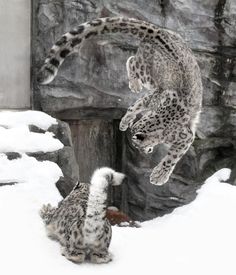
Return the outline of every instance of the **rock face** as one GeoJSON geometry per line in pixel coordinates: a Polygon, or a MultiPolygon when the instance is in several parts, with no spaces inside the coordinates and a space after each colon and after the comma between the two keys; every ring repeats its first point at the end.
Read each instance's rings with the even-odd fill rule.
{"type": "MultiPolygon", "coordinates": [[[[50,152],[43,152],[27,153],[28,155],[36,158],[37,160],[42,161],[48,160],[57,163],[60,168],[61,168],[63,175],[56,184],[57,187],[62,196],[64,197],[69,194],[72,189],[79,179],[79,170],[78,165],[76,160],[71,137],[71,133],[69,125],[63,121],[57,120],[57,124],[54,124],[46,130],[53,133],[55,138],[57,138],[65,146],[61,149],[56,151],[50,152]]],[[[45,131],[33,125],[29,126],[30,131],[35,132],[39,132],[44,133],[45,131]]],[[[16,157],[10,153],[7,158],[16,157]]]]}
{"type": "Polygon", "coordinates": [[[230,181],[235,184],[236,174],[236,52],[236,2],[232,0],[183,1],[153,0],[148,1],[148,6],[145,0],[120,1],[116,0],[93,0],[73,1],[65,0],[53,2],[48,0],[34,1],[32,55],[33,53],[33,79],[35,79],[36,73],[52,44],[65,32],[83,22],[98,17],[121,15],[141,19],[170,29],[179,32],[185,39],[194,52],[201,68],[204,90],[203,107],[200,124],[195,142],[188,152],[178,164],[169,182],[161,187],[152,186],[149,182],[149,176],[152,169],[164,154],[165,148],[159,148],[150,156],[146,156],[137,151],[130,143],[129,133],[122,134],[118,129],[118,123],[128,106],[136,100],[140,95],[135,95],[129,92],[125,64],[127,58],[135,53],[138,43],[128,38],[114,36],[89,41],[83,44],[79,54],[68,57],[61,68],[57,77],[49,86],[39,86],[33,81],[35,107],[67,121],[71,126],[73,140],[80,173],[80,179],[88,181],[93,170],[98,166],[108,165],[116,169],[124,171],[128,177],[127,183],[121,189],[111,190],[111,201],[134,219],[144,220],[168,213],[176,207],[192,201],[196,195],[196,189],[203,183],[204,179],[218,169],[224,167],[232,168],[233,172],[230,181]]]}

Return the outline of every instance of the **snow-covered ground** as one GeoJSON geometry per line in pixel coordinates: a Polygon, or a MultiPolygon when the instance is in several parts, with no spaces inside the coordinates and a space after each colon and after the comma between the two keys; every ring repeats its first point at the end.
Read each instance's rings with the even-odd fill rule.
{"type": "MultiPolygon", "coordinates": [[[[67,275],[105,275],[138,274],[179,275],[196,275],[203,274],[236,275],[235,255],[236,249],[236,187],[223,182],[229,178],[230,169],[222,169],[209,178],[199,191],[196,200],[188,205],[178,208],[172,213],[141,224],[142,228],[113,227],[113,236],[110,249],[114,256],[114,260],[110,264],[98,265],[87,263],[80,265],[70,262],[60,255],[59,244],[47,238],[43,224],[38,214],[39,209],[43,203],[51,202],[54,206],[61,198],[54,184],[61,175],[61,170],[56,164],[48,161],[40,162],[35,159],[24,154],[22,149],[22,158],[9,161],[4,154],[0,154],[0,181],[18,181],[16,185],[0,187],[0,274],[7,275],[41,275],[46,274],[67,275]]],[[[12,122],[11,127],[20,129],[28,124],[24,121],[25,123],[12,122]]],[[[0,125],[4,125],[0,113],[0,125]]],[[[6,122],[5,126],[10,127],[6,122]]]]}

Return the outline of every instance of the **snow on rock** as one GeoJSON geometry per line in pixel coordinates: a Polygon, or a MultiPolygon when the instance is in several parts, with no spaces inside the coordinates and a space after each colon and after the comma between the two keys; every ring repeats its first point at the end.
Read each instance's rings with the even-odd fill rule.
{"type": "Polygon", "coordinates": [[[58,150],[63,148],[63,144],[57,139],[53,138],[53,133],[47,132],[43,134],[39,133],[30,132],[28,126],[21,126],[15,127],[10,129],[0,128],[0,152],[17,152],[21,153],[34,152],[50,152],[58,150]]]}
{"type": "Polygon", "coordinates": [[[52,133],[48,132],[42,133],[38,133],[30,132],[28,126],[30,125],[34,125],[44,130],[46,130],[52,125],[57,123],[56,119],[42,112],[36,111],[28,111],[18,112],[2,111],[0,114],[0,152],[17,152],[21,153],[36,152],[50,152],[58,150],[63,148],[63,144],[59,140],[54,138],[52,133]]]}
{"type": "Polygon", "coordinates": [[[43,112],[37,111],[32,111],[28,110],[30,111],[1,111],[0,114],[0,126],[4,126],[8,128],[12,128],[21,125],[34,125],[44,130],[46,130],[52,125],[57,123],[56,119],[47,114],[43,112]]]}
{"type": "MultiPolygon", "coordinates": [[[[62,174],[60,168],[54,163],[49,161],[39,162],[35,158],[27,156],[26,154],[22,154],[21,158],[18,158],[10,161],[5,154],[0,154],[0,182],[5,180],[8,181],[16,181],[21,183],[25,183],[29,189],[29,183],[34,182],[38,182],[41,188],[45,188],[43,178],[49,178],[51,182],[55,183],[62,174]],[[52,172],[49,170],[52,166],[52,172]],[[43,171],[43,176],[42,174],[43,171]]],[[[49,183],[46,183],[46,188],[49,189],[49,183]]],[[[54,186],[53,188],[54,192],[55,190],[54,186]]],[[[2,190],[0,188],[0,193],[2,190]]]]}
{"type": "MultiPolygon", "coordinates": [[[[39,160],[46,160],[55,162],[61,168],[63,175],[57,182],[57,186],[63,196],[67,195],[72,189],[79,177],[78,172],[79,171],[74,152],[69,125],[48,115],[45,113],[37,111],[0,111],[0,154],[3,153],[7,154],[9,159],[20,157],[23,154],[27,154],[34,157],[39,160]]],[[[0,182],[0,186],[7,184],[12,184],[15,182],[19,182],[12,177],[10,181],[2,179],[0,182]]],[[[2,156],[0,162],[5,160],[2,156]]],[[[5,171],[1,173],[4,175],[5,171]]]]}
{"type": "Polygon", "coordinates": [[[23,155],[21,159],[10,161],[3,156],[0,159],[1,177],[5,179],[18,179],[21,183],[14,186],[0,187],[0,215],[1,219],[0,236],[0,257],[1,261],[0,268],[1,273],[5,275],[19,274],[30,275],[55,274],[60,275],[69,274],[98,275],[143,274],[178,275],[221,274],[236,275],[235,257],[236,237],[235,239],[236,225],[235,213],[236,207],[236,187],[220,181],[229,178],[230,169],[222,169],[209,178],[199,191],[196,200],[189,204],[178,208],[170,214],[141,224],[142,228],[127,228],[113,227],[113,236],[110,249],[114,256],[114,260],[110,263],[100,266],[88,263],[77,265],[67,260],[61,255],[58,243],[47,238],[43,224],[39,217],[38,212],[42,204],[50,201],[54,206],[61,198],[53,183],[60,177],[61,172],[56,164],[49,162],[37,162],[34,158],[23,155]]]}

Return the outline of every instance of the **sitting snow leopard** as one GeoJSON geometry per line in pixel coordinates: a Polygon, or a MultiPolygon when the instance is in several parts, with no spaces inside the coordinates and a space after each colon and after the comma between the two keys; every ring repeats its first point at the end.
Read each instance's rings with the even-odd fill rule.
{"type": "Polygon", "coordinates": [[[119,17],[112,18],[101,18],[80,25],[75,29],[63,35],[52,48],[41,69],[38,76],[38,81],[42,84],[46,84],[52,81],[56,75],[59,67],[67,56],[77,51],[83,41],[95,36],[109,33],[112,34],[120,33],[133,36],[141,41],[136,54],[128,59],[126,64],[129,82],[129,86],[132,92],[140,92],[144,86],[149,91],[145,95],[136,101],[127,111],[120,123],[120,130],[125,131],[130,127],[132,135],[132,141],[135,146],[146,153],[151,153],[156,145],[163,143],[167,144],[169,147],[168,153],[154,169],[150,177],[150,183],[157,185],[161,185],[167,182],[176,164],[189,148],[193,141],[195,136],[196,127],[201,108],[202,94],[202,86],[200,70],[193,54],[179,35],[175,33],[146,22],[135,19],[119,17]],[[141,118],[137,119],[138,114],[141,118]]]}
{"type": "Polygon", "coordinates": [[[113,259],[108,251],[112,234],[111,226],[106,217],[106,209],[108,186],[111,185],[120,185],[126,175],[116,172],[110,168],[103,167],[95,171],[91,179],[91,184],[82,183],[78,183],[67,197],[60,202],[57,207],[53,207],[49,204],[42,207],[40,214],[45,224],[48,236],[59,241],[62,247],[62,254],[68,259],[77,263],[83,263],[87,257],[92,263],[107,263],[113,259]]]}

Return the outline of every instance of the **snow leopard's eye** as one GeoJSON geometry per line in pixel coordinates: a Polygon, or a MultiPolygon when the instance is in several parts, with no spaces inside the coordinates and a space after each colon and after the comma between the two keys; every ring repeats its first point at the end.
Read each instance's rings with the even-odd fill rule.
{"type": "Polygon", "coordinates": [[[147,153],[149,153],[149,154],[153,152],[153,147],[148,147],[147,149],[147,153]]]}
{"type": "Polygon", "coordinates": [[[139,133],[135,134],[132,138],[133,140],[137,140],[142,141],[145,139],[145,135],[141,133],[139,133]]]}

